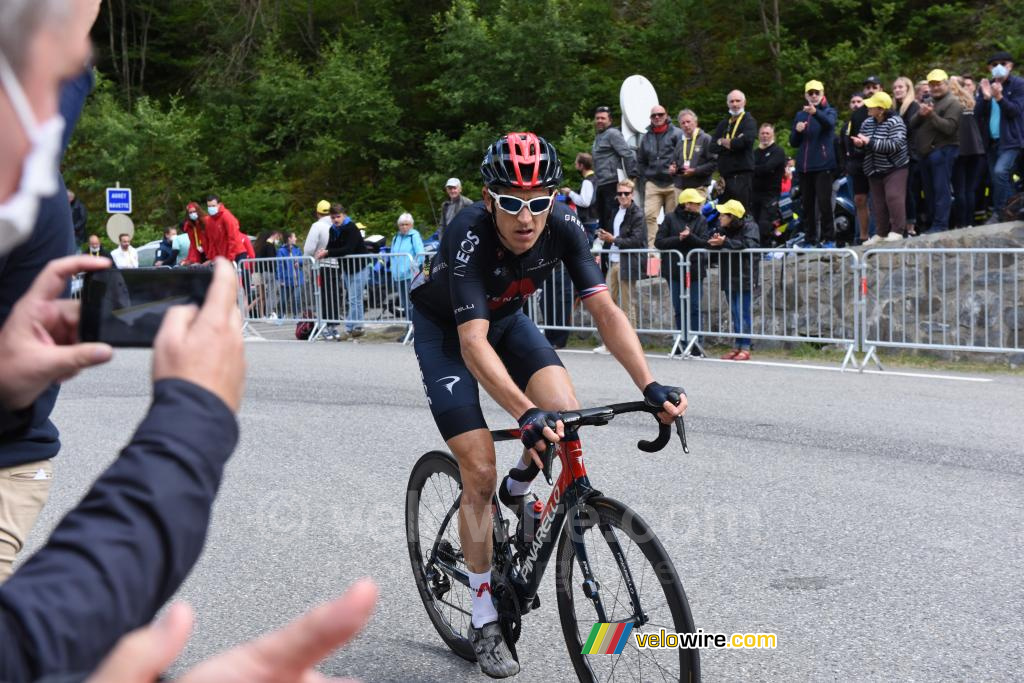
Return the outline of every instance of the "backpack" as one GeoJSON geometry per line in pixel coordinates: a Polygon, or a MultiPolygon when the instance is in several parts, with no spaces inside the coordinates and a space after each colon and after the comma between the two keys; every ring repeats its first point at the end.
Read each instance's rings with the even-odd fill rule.
{"type": "Polygon", "coordinates": [[[1002,222],[1008,222],[1020,220],[1024,220],[1024,192],[1013,195],[1008,201],[1000,216],[1002,222]]]}
{"type": "MultiPolygon", "coordinates": [[[[314,323],[309,321],[298,322],[295,329],[295,336],[297,340],[308,340],[312,333],[314,328],[314,323]]],[[[307,318],[313,318],[313,311],[307,310],[302,312],[302,317],[307,318]]]]}

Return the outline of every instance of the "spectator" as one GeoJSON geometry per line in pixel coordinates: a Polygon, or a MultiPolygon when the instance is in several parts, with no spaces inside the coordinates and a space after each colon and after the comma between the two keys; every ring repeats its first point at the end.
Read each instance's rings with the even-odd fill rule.
{"type": "Polygon", "coordinates": [[[238,264],[247,257],[251,247],[251,243],[247,245],[247,239],[242,233],[238,220],[228,208],[222,204],[219,195],[213,194],[207,196],[207,215],[206,222],[207,245],[206,256],[209,261],[219,256],[238,264]]]}
{"type": "MultiPolygon", "coordinates": [[[[424,246],[420,233],[414,228],[414,221],[412,215],[408,213],[402,213],[397,220],[398,230],[392,241],[390,252],[392,256],[389,262],[391,277],[395,284],[399,298],[399,304],[402,310],[402,317],[411,321],[411,306],[409,296],[409,290],[413,277],[418,273],[423,262],[424,246]]],[[[406,334],[397,340],[404,343],[406,334]]]]}
{"type": "Polygon", "coordinates": [[[832,176],[836,166],[834,140],[837,111],[827,103],[822,82],[813,79],[805,84],[805,106],[796,114],[790,136],[790,145],[796,149],[795,154],[802,196],[802,225],[805,236],[802,245],[809,247],[834,247],[835,234],[832,201],[832,176]]]}
{"type": "Polygon", "coordinates": [[[439,238],[444,235],[444,230],[461,210],[473,204],[472,200],[462,195],[462,186],[459,178],[453,177],[446,181],[445,188],[448,198],[441,206],[441,223],[438,228],[439,238]]]}
{"type": "Polygon", "coordinates": [[[1011,175],[1024,144],[1024,78],[1011,74],[1015,63],[1008,52],[997,52],[988,59],[992,79],[981,79],[979,84],[981,95],[978,101],[977,113],[979,123],[986,127],[989,139],[987,150],[989,170],[993,191],[993,211],[989,223],[998,222],[1013,191],[1011,175]]]}
{"type": "Polygon", "coordinates": [[[677,200],[677,194],[671,173],[672,160],[681,139],[682,131],[670,122],[666,109],[661,105],[655,105],[650,112],[650,124],[640,140],[636,154],[638,171],[644,183],[644,211],[647,233],[647,246],[653,246],[658,224],[658,217],[663,211],[665,215],[674,210],[677,200]]]}
{"type": "MultiPolygon", "coordinates": [[[[363,336],[363,320],[364,316],[363,295],[366,286],[371,264],[366,260],[359,257],[367,252],[360,229],[348,215],[340,204],[332,204],[330,214],[331,220],[330,237],[325,251],[327,257],[340,259],[339,263],[347,297],[348,308],[345,317],[346,338],[363,336]]],[[[335,331],[335,340],[342,340],[341,334],[335,331]]]]}
{"type": "Polygon", "coordinates": [[[682,109],[678,115],[679,126],[683,133],[670,170],[674,175],[677,189],[696,188],[707,188],[717,165],[717,158],[712,150],[713,142],[710,135],[698,127],[698,116],[691,109],[682,109]]]}
{"type": "Polygon", "coordinates": [[[781,192],[785,194],[792,194],[793,186],[795,171],[795,161],[792,157],[787,158],[783,178],[781,184],[781,192]]]}
{"type": "MultiPolygon", "coordinates": [[[[77,251],[66,187],[59,171],[59,162],[93,84],[92,69],[82,69],[90,54],[88,35],[99,7],[65,0],[4,0],[0,5],[0,213],[0,325],[4,325],[45,265],[77,251]],[[65,122],[63,138],[58,112],[65,122]]],[[[84,367],[89,347],[61,348],[41,343],[54,321],[33,319],[30,327],[21,325],[23,348],[33,351],[27,359],[5,349],[0,379],[43,380],[34,399],[15,407],[0,399],[0,527],[0,581],[4,580],[45,502],[53,480],[52,458],[60,451],[59,431],[50,418],[59,390],[56,379],[74,372],[64,361],[77,357],[77,367],[84,367]]],[[[55,302],[38,304],[31,313],[44,314],[73,305],[55,302]]],[[[69,295],[67,288],[49,298],[69,295]]]]}
{"type": "Polygon", "coordinates": [[[119,269],[131,269],[139,267],[139,263],[137,251],[131,244],[132,235],[125,233],[119,234],[119,246],[111,255],[114,265],[119,269]]]}
{"type": "MultiPolygon", "coordinates": [[[[643,255],[635,253],[622,254],[619,250],[642,249],[646,248],[646,242],[643,213],[633,200],[634,182],[625,180],[617,184],[616,197],[619,207],[612,221],[612,231],[598,229],[598,237],[604,244],[603,249],[607,254],[608,269],[606,277],[609,292],[612,298],[626,314],[631,324],[635,329],[637,321],[634,296],[634,284],[641,276],[644,265],[643,255]]],[[[603,346],[597,350],[603,352],[603,346]]]]}
{"type": "Polygon", "coordinates": [[[725,189],[721,201],[735,199],[745,206],[750,206],[752,201],[753,149],[756,144],[758,127],[756,120],[745,111],[746,99],[744,94],[737,89],[728,93],[727,100],[729,118],[724,119],[719,123],[713,136],[712,152],[717,154],[719,171],[725,183],[725,189]]]}
{"type": "Polygon", "coordinates": [[[963,109],[958,130],[959,145],[958,153],[953,166],[953,191],[954,195],[952,225],[956,228],[971,227],[974,222],[974,214],[976,203],[976,189],[985,172],[986,162],[986,151],[979,126],[974,114],[975,100],[972,92],[964,86],[961,77],[953,77],[950,81],[951,94],[956,97],[963,109]]]}
{"type": "Polygon", "coordinates": [[[914,131],[910,126],[910,122],[917,113],[920,106],[918,102],[911,94],[914,89],[914,84],[909,78],[904,76],[896,79],[893,85],[893,97],[896,109],[903,120],[907,131],[907,138],[909,153],[908,178],[908,186],[906,194],[906,213],[907,221],[906,236],[915,236],[922,190],[919,161],[915,147],[914,131]]]}
{"type": "Polygon", "coordinates": [[[285,242],[277,251],[276,275],[280,288],[283,305],[282,317],[296,318],[307,316],[302,307],[302,294],[305,282],[304,272],[303,251],[297,245],[297,236],[295,232],[290,231],[285,234],[285,242]]]}
{"type": "Polygon", "coordinates": [[[902,240],[906,218],[906,194],[909,153],[905,124],[898,112],[892,109],[892,98],[880,90],[864,102],[870,118],[862,125],[860,132],[853,140],[855,145],[865,150],[863,167],[870,184],[871,205],[877,233],[862,244],[872,246],[882,241],[892,242],[902,240]]]}
{"type": "Polygon", "coordinates": [[[914,91],[915,95],[915,100],[921,105],[926,99],[930,98],[930,90],[928,80],[917,81],[914,91]]]}
{"type": "Polygon", "coordinates": [[[787,161],[786,153],[775,143],[775,129],[771,123],[762,123],[759,130],[759,144],[754,153],[755,162],[752,188],[753,216],[759,228],[762,246],[772,246],[774,242],[774,232],[781,222],[779,203],[783,178],[787,161]]]}
{"type": "Polygon", "coordinates": [[[868,240],[870,227],[869,220],[868,199],[869,187],[867,178],[862,170],[864,151],[852,144],[852,138],[859,134],[861,126],[868,117],[867,110],[863,108],[863,100],[882,90],[881,80],[876,76],[870,75],[862,82],[862,92],[854,95],[851,99],[851,114],[842,138],[842,145],[846,155],[844,168],[854,196],[854,202],[857,215],[857,226],[860,242],[868,240]],[[862,103],[856,106],[857,100],[862,103]]]}
{"type": "Polygon", "coordinates": [[[304,245],[303,254],[318,259],[323,258],[317,254],[325,251],[330,237],[330,229],[333,223],[330,216],[331,204],[326,200],[320,200],[316,206],[316,220],[311,224],[304,245]]]}
{"type": "MultiPolygon", "coordinates": [[[[694,248],[708,248],[709,231],[706,220],[701,211],[705,198],[695,189],[687,188],[680,193],[676,209],[667,215],[659,228],[655,243],[656,249],[687,254],[694,248]]],[[[688,327],[683,333],[700,329],[700,308],[702,292],[702,283],[708,264],[706,259],[692,259],[688,288],[689,304],[688,327]]],[[[680,269],[680,258],[671,252],[668,257],[662,260],[662,276],[669,282],[675,318],[675,328],[682,330],[681,302],[683,278],[680,269]]],[[[699,339],[691,351],[691,355],[702,356],[699,339]]]]}
{"type": "Polygon", "coordinates": [[[626,142],[621,132],[612,126],[610,109],[604,105],[595,109],[594,124],[596,134],[592,149],[595,174],[596,197],[599,225],[606,232],[612,232],[612,221],[618,210],[616,195],[619,178],[619,170],[623,171],[627,179],[637,177],[636,155],[626,142]]]}
{"type": "Polygon", "coordinates": [[[186,258],[182,261],[182,265],[200,265],[207,262],[206,244],[207,240],[206,233],[206,219],[200,213],[200,206],[194,202],[189,202],[186,208],[186,216],[181,225],[181,230],[188,238],[189,245],[186,258]]]}
{"type": "Polygon", "coordinates": [[[85,253],[91,256],[96,257],[111,258],[110,252],[103,248],[101,243],[100,236],[94,234],[89,235],[86,248],[85,253]]]}
{"type": "Polygon", "coordinates": [[[921,169],[928,214],[931,225],[928,233],[942,232],[948,229],[952,203],[951,185],[953,164],[957,155],[959,140],[958,126],[963,107],[958,100],[949,93],[949,79],[947,73],[940,69],[934,69],[928,75],[930,98],[920,105],[917,115],[911,121],[911,129],[915,130],[915,146],[922,165],[921,169]]]}
{"type": "Polygon", "coordinates": [[[67,196],[71,213],[74,232],[75,245],[82,245],[86,241],[87,229],[87,220],[88,212],[83,202],[77,197],[75,192],[67,189],[67,196]]]}
{"type": "Polygon", "coordinates": [[[579,194],[567,187],[561,188],[561,193],[567,197],[576,206],[577,214],[584,227],[591,242],[595,239],[599,222],[599,218],[595,201],[596,195],[596,187],[594,183],[593,157],[590,153],[582,152],[577,154],[574,165],[576,169],[582,176],[582,181],[579,194]]]}
{"type": "Polygon", "coordinates": [[[177,230],[174,226],[164,229],[163,238],[156,250],[154,258],[153,266],[175,266],[178,254],[173,244],[174,240],[177,235],[177,230]]]}
{"type": "Polygon", "coordinates": [[[263,230],[258,236],[253,248],[255,262],[242,265],[252,267],[251,281],[256,291],[255,305],[258,315],[273,320],[279,320],[278,286],[276,280],[276,258],[282,235],[280,230],[263,230]]]}
{"type": "MultiPolygon", "coordinates": [[[[713,249],[724,249],[732,252],[720,259],[720,287],[726,292],[730,302],[733,331],[738,335],[750,334],[752,330],[752,287],[759,279],[760,258],[740,253],[743,249],[757,248],[759,243],[758,229],[755,223],[747,216],[744,207],[734,199],[718,205],[720,229],[708,239],[708,246],[713,249]]],[[[751,338],[739,336],[732,351],[722,356],[724,360],[746,361],[750,359],[751,338]]]]}

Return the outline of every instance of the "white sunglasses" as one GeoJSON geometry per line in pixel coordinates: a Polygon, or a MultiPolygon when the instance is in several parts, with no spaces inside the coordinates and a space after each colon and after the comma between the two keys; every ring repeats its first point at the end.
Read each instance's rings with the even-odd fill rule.
{"type": "Polygon", "coordinates": [[[512,215],[518,215],[524,207],[527,207],[532,215],[539,215],[550,209],[554,199],[554,194],[534,198],[525,200],[515,196],[498,194],[488,188],[487,190],[501,210],[512,215]]]}

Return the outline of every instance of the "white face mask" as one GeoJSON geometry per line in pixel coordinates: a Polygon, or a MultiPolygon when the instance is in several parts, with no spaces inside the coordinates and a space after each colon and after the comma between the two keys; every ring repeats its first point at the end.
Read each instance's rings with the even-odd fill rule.
{"type": "Polygon", "coordinates": [[[1005,79],[1009,73],[1009,69],[1005,66],[1001,64],[996,64],[991,70],[991,72],[993,79],[1005,79]]]}
{"type": "Polygon", "coordinates": [[[190,220],[195,221],[197,221],[199,217],[197,212],[190,212],[188,215],[190,220]]]}
{"type": "Polygon", "coordinates": [[[38,213],[41,198],[53,195],[58,189],[58,172],[62,138],[65,122],[59,114],[42,124],[37,123],[24,91],[4,56],[0,53],[0,82],[29,140],[30,149],[23,163],[21,176],[15,193],[0,205],[0,255],[6,254],[31,235],[38,213]]]}

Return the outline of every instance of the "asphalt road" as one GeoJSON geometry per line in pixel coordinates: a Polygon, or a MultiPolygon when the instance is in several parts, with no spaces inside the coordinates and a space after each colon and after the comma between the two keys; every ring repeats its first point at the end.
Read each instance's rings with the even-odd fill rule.
{"type": "MultiPolygon", "coordinates": [[[[1024,671],[1024,447],[1024,377],[991,375],[986,383],[896,375],[863,375],[747,364],[651,360],[656,378],[685,385],[693,402],[688,422],[691,456],[672,446],[657,455],[640,454],[633,444],[652,430],[640,417],[627,417],[585,434],[590,474],[598,488],[636,508],[658,533],[684,580],[697,626],[708,632],[772,632],[778,635],[777,650],[704,650],[701,661],[705,681],[1011,680],[1024,671]]],[[[481,681],[478,670],[448,652],[428,621],[414,588],[405,547],[402,500],[410,468],[420,453],[442,445],[428,413],[412,351],[396,343],[248,343],[248,388],[241,416],[242,439],[223,482],[205,552],[179,596],[197,608],[197,628],[176,670],[265,631],[338,593],[358,577],[373,576],[382,588],[378,611],[363,636],[324,662],[323,672],[358,676],[367,681],[481,681]]],[[[34,537],[37,543],[128,439],[148,403],[148,352],[120,351],[113,362],[67,384],[55,412],[66,445],[56,464],[55,489],[34,537]]],[[[554,599],[553,571],[541,591],[543,605],[524,622],[522,678],[549,681],[572,680],[554,599]]],[[[569,352],[563,356],[586,406],[633,399],[638,394],[611,357],[569,352]]],[[[508,445],[499,450],[499,471],[513,463],[517,451],[508,445]]],[[[492,426],[512,424],[491,402],[492,426]]]]}

